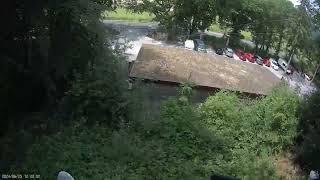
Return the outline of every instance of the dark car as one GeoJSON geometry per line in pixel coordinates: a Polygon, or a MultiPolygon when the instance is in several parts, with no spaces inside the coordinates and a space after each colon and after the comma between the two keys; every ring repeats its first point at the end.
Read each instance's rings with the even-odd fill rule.
{"type": "Polygon", "coordinates": [[[222,48],[218,48],[215,50],[216,54],[221,55],[223,55],[224,51],[222,48]]]}
{"type": "Polygon", "coordinates": [[[255,55],[254,58],[256,59],[256,63],[260,65],[263,65],[264,61],[263,58],[262,58],[259,56],[255,55]]]}
{"type": "Polygon", "coordinates": [[[205,44],[202,40],[198,39],[195,39],[194,42],[195,47],[194,48],[195,51],[204,52],[206,53],[207,52],[205,44]]]}

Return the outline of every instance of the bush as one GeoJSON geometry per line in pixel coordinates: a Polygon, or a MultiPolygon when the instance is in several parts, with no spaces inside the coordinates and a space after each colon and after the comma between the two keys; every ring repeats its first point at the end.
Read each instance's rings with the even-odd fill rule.
{"type": "Polygon", "coordinates": [[[278,87],[268,96],[255,105],[252,114],[255,114],[256,118],[252,123],[252,127],[259,136],[257,137],[262,146],[267,147],[269,151],[274,152],[278,152],[282,150],[287,149],[293,144],[294,139],[297,135],[297,128],[298,122],[297,113],[300,101],[296,94],[291,90],[285,87],[278,87]]]}
{"type": "Polygon", "coordinates": [[[124,128],[118,131],[112,131],[111,129],[98,126],[87,128],[83,124],[79,124],[54,136],[42,138],[33,147],[28,154],[27,160],[22,169],[27,172],[37,172],[41,175],[43,179],[54,179],[59,170],[66,170],[78,179],[175,179],[208,179],[213,172],[220,173],[224,171],[221,165],[225,164],[225,158],[230,156],[226,146],[221,139],[215,136],[198,124],[199,118],[188,103],[188,101],[175,100],[171,100],[164,105],[161,114],[161,120],[157,120],[153,126],[143,122],[136,122],[129,128],[124,128]]]}
{"type": "MultiPolygon", "coordinates": [[[[72,109],[72,119],[78,119],[83,116],[88,123],[94,124],[96,122],[103,122],[113,126],[119,125],[119,123],[127,121],[130,117],[130,107],[131,99],[126,89],[127,85],[125,76],[122,72],[126,71],[120,67],[119,62],[98,62],[98,64],[93,67],[95,70],[84,75],[76,75],[76,78],[67,94],[66,98],[70,101],[72,109]]],[[[110,60],[115,61],[121,61],[112,55],[111,55],[110,60]]]]}
{"type": "Polygon", "coordinates": [[[149,117],[145,119],[133,121],[118,130],[114,130],[100,126],[87,127],[83,124],[76,124],[71,129],[67,129],[56,135],[40,139],[28,153],[27,160],[22,169],[28,172],[38,172],[46,179],[53,179],[59,170],[67,170],[78,179],[207,179],[212,175],[226,175],[240,177],[244,179],[278,179],[270,157],[276,152],[292,144],[294,134],[296,119],[294,115],[298,99],[293,93],[285,88],[280,88],[267,97],[255,100],[251,102],[241,100],[233,93],[222,91],[211,97],[203,104],[196,108],[189,103],[190,90],[184,85],[180,92],[181,96],[177,99],[170,100],[162,106],[160,119],[149,117]],[[278,121],[274,122],[275,116],[278,121]]]}
{"type": "Polygon", "coordinates": [[[205,103],[200,106],[199,110],[201,117],[201,119],[208,129],[215,133],[220,135],[232,141],[236,141],[239,134],[239,128],[241,124],[242,119],[240,114],[240,100],[235,94],[222,91],[213,96],[209,97],[205,103]]]}
{"type": "Polygon", "coordinates": [[[261,153],[273,153],[278,152],[293,145],[293,141],[296,136],[298,120],[296,116],[299,100],[293,91],[288,90],[287,88],[282,87],[276,89],[271,95],[258,100],[253,103],[249,104],[245,101],[241,101],[234,93],[220,92],[208,99],[199,109],[202,119],[208,128],[213,132],[226,138],[234,144],[234,149],[242,149],[244,148],[258,155],[261,153]]]}

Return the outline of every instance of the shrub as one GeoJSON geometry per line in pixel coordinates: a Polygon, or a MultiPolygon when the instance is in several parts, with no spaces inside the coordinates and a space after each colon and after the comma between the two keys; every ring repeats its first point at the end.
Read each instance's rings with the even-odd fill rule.
{"type": "MultiPolygon", "coordinates": [[[[131,103],[129,96],[126,90],[126,85],[125,76],[120,72],[125,72],[117,62],[107,63],[109,62],[100,62],[92,68],[96,69],[88,74],[82,75],[76,75],[76,78],[67,94],[66,98],[70,101],[72,108],[72,119],[78,119],[84,116],[88,123],[94,124],[96,122],[103,122],[115,126],[119,125],[119,123],[126,121],[130,118],[130,108],[129,104],[131,103]]],[[[113,57],[109,57],[114,61],[120,60],[113,57]]]]}
{"type": "Polygon", "coordinates": [[[207,128],[213,132],[222,136],[231,141],[235,141],[239,133],[238,128],[240,127],[241,123],[240,106],[240,100],[235,94],[222,91],[215,95],[208,98],[206,102],[200,106],[199,111],[202,120],[207,128]]]}
{"type": "Polygon", "coordinates": [[[297,96],[291,91],[285,87],[279,87],[271,95],[257,100],[253,103],[245,103],[245,101],[240,101],[238,97],[233,93],[223,92],[224,91],[218,93],[214,96],[208,98],[208,99],[199,109],[202,119],[208,128],[215,133],[224,136],[230,141],[234,143],[234,148],[239,149],[246,148],[258,155],[260,153],[265,151],[271,153],[277,152],[293,144],[293,140],[297,135],[296,131],[298,120],[296,116],[299,100],[297,96]]]}
{"type": "Polygon", "coordinates": [[[294,139],[297,135],[297,128],[298,122],[297,113],[300,101],[297,95],[291,90],[286,87],[278,87],[268,96],[264,98],[256,104],[251,114],[254,114],[257,118],[251,123],[252,127],[258,135],[257,138],[262,146],[267,147],[269,151],[274,152],[278,152],[284,149],[288,149],[293,143],[294,139]]]}

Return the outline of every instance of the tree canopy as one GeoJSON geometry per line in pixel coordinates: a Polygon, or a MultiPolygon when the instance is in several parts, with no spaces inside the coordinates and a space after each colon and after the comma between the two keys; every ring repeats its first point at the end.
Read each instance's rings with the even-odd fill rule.
{"type": "MultiPolygon", "coordinates": [[[[226,34],[230,36],[231,46],[237,47],[241,36],[241,31],[249,31],[252,35],[255,46],[255,52],[263,55],[272,54],[276,57],[282,52],[287,52],[287,58],[293,57],[293,53],[302,60],[306,57],[308,49],[306,49],[308,41],[311,37],[312,32],[318,30],[315,30],[319,15],[318,10],[318,1],[314,1],[310,2],[306,0],[302,1],[301,5],[295,6],[288,0],[217,0],[199,1],[177,0],[144,0],[143,3],[137,6],[140,11],[147,11],[155,14],[155,21],[158,21],[163,28],[170,34],[181,35],[189,35],[208,28],[213,23],[219,23],[220,27],[225,29],[226,34]]],[[[312,60],[314,63],[316,60],[312,60]]]]}

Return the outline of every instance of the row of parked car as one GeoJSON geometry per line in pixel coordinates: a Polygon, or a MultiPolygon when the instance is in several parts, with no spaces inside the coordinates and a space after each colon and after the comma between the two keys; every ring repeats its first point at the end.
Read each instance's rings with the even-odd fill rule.
{"type": "Polygon", "coordinates": [[[291,74],[293,73],[293,69],[290,65],[288,68],[288,63],[284,60],[280,58],[277,62],[275,59],[273,59],[268,57],[262,58],[261,56],[243,52],[242,50],[238,49],[234,52],[231,48],[227,48],[223,49],[221,48],[219,48],[215,50],[216,54],[221,55],[225,55],[230,58],[233,58],[235,53],[239,58],[240,60],[244,61],[248,61],[252,63],[256,63],[259,65],[264,65],[268,67],[272,67],[274,70],[278,71],[279,69],[280,68],[284,70],[287,74],[291,74]]]}
{"type": "MultiPolygon", "coordinates": [[[[231,48],[217,48],[216,50],[215,48],[215,53],[219,55],[224,55],[230,58],[234,58],[234,53],[238,56],[240,60],[244,61],[248,61],[252,63],[256,63],[259,65],[264,65],[268,67],[272,67],[274,70],[278,71],[279,69],[280,68],[284,70],[287,74],[291,74],[293,73],[293,69],[290,65],[288,68],[288,63],[284,60],[280,58],[281,59],[276,60],[268,57],[263,58],[260,56],[255,54],[247,53],[243,52],[242,50],[238,49],[234,52],[231,48]]],[[[204,42],[200,39],[196,39],[194,40],[189,40],[185,41],[185,48],[190,49],[192,49],[196,51],[207,53],[207,50],[204,42]]]]}

